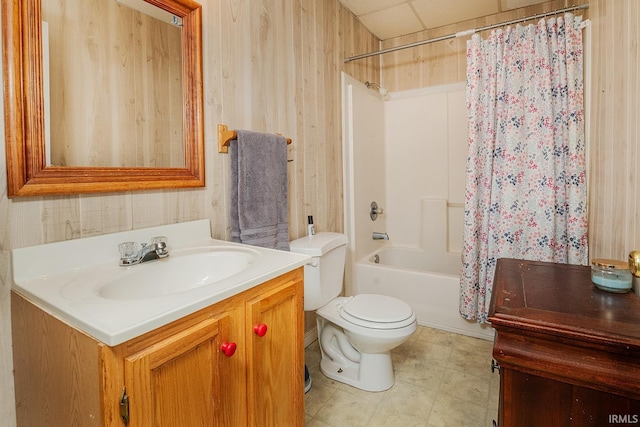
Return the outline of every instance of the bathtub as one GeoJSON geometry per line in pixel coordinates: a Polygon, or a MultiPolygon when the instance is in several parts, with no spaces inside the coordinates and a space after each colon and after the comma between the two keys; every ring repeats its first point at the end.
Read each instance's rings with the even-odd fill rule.
{"type": "Polygon", "coordinates": [[[459,292],[460,256],[451,254],[443,259],[430,259],[422,250],[409,248],[385,247],[357,262],[354,267],[352,289],[354,294],[373,293],[395,297],[408,303],[416,313],[418,324],[488,340],[493,340],[493,329],[489,326],[465,320],[458,314],[459,292]]]}

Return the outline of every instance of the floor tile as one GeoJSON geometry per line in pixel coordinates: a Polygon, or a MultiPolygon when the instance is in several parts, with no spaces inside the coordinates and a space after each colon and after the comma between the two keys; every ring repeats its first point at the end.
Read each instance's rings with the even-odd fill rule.
{"type": "Polygon", "coordinates": [[[428,421],[428,426],[439,427],[478,427],[484,425],[483,421],[486,416],[486,406],[472,403],[458,399],[454,397],[442,394],[444,395],[439,395],[435,403],[428,421]]]}

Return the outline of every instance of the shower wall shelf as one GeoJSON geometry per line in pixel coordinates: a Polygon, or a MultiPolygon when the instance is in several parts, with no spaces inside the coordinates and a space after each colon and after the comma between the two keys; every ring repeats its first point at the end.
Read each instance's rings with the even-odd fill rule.
{"type": "MultiPolygon", "coordinates": [[[[218,153],[228,153],[228,148],[231,140],[237,140],[237,130],[229,130],[227,125],[222,124],[218,124],[217,128],[218,132],[218,153]]],[[[286,138],[287,145],[290,145],[292,141],[290,138],[286,138]]]]}

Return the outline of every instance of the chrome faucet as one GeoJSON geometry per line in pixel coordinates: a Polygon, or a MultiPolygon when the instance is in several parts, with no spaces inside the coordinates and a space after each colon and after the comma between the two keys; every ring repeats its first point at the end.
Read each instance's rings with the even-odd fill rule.
{"type": "Polygon", "coordinates": [[[154,237],[150,243],[124,242],[119,244],[120,256],[120,266],[129,266],[167,257],[169,254],[167,247],[167,238],[164,236],[157,236],[159,237],[154,237]]]}
{"type": "Polygon", "coordinates": [[[373,232],[373,240],[389,240],[389,237],[387,233],[379,232],[373,232]]]}

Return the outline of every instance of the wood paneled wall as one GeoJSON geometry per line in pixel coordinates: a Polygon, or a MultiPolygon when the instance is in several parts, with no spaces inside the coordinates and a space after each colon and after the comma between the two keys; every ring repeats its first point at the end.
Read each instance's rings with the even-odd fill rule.
{"type": "MultiPolygon", "coordinates": [[[[222,1],[205,12],[211,14],[210,19],[221,23],[222,31],[205,26],[205,51],[215,51],[215,60],[205,64],[205,81],[215,80],[217,84],[206,87],[205,104],[216,108],[219,121],[234,129],[249,129],[280,133],[293,139],[289,149],[289,216],[291,237],[297,237],[306,233],[306,217],[313,214],[317,231],[343,231],[342,196],[341,115],[340,73],[343,69],[360,80],[379,79],[379,58],[344,66],[343,58],[351,53],[378,49],[378,41],[345,9],[336,2],[326,1],[274,0],[255,3],[222,1]]],[[[211,204],[215,235],[227,236],[227,206],[228,156],[214,154],[206,168],[210,178],[213,173],[213,187],[221,187],[213,193],[225,195],[224,203],[219,199],[211,204]]],[[[213,136],[216,123],[206,123],[205,134],[213,136]]]]}
{"type": "MultiPolygon", "coordinates": [[[[39,244],[196,219],[210,218],[214,237],[228,239],[228,155],[217,153],[216,127],[218,123],[228,124],[229,128],[281,133],[294,140],[289,149],[289,166],[290,236],[296,238],[306,233],[306,215],[313,215],[318,231],[343,231],[342,190],[340,72],[344,70],[361,81],[379,81],[379,58],[343,65],[344,56],[379,49],[379,42],[336,0],[199,0],[203,7],[203,47],[205,108],[206,187],[202,189],[11,199],[7,199],[4,149],[0,151],[0,330],[0,418],[11,427],[14,416],[9,299],[11,284],[10,249],[39,244]]],[[[0,123],[0,139],[4,141],[4,125],[0,123]]]]}
{"type": "Polygon", "coordinates": [[[592,71],[590,114],[590,206],[589,210],[590,256],[594,258],[610,258],[627,260],[629,251],[640,248],[640,65],[639,52],[640,30],[640,3],[636,0],[590,0],[590,13],[592,20],[592,47],[591,51],[592,71]]]}

